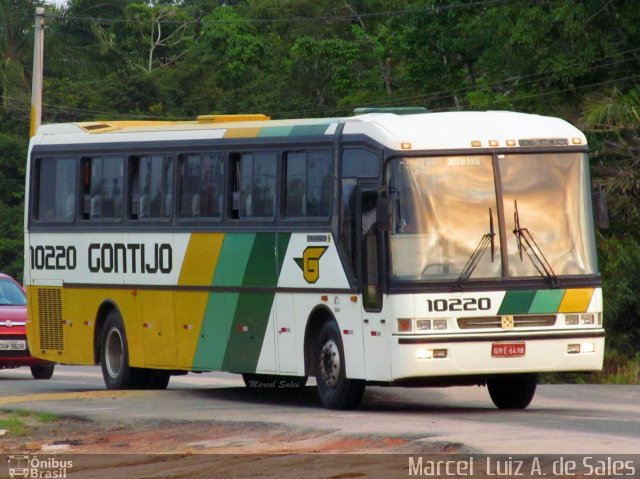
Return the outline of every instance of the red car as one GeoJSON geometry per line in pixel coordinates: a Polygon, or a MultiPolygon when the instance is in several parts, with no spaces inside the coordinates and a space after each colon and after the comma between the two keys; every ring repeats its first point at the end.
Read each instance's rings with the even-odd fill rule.
{"type": "Polygon", "coordinates": [[[28,348],[26,334],[26,322],[27,318],[26,297],[25,291],[20,284],[7,275],[0,273],[0,369],[30,366],[32,374],[35,379],[48,379],[52,377],[54,371],[55,363],[42,360],[32,357],[28,348]]]}

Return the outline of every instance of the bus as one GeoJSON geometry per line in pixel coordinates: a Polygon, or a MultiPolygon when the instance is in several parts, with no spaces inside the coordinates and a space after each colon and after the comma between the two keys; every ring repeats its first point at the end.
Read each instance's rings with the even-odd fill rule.
{"type": "Polygon", "coordinates": [[[172,374],[221,371],[241,374],[248,385],[274,379],[301,386],[314,376],[322,405],[331,409],[358,407],[366,385],[419,387],[465,385],[485,386],[498,409],[524,409],[532,401],[540,372],[594,372],[602,369],[604,344],[601,279],[597,265],[587,142],[583,133],[561,119],[514,112],[410,112],[365,110],[348,117],[273,120],[263,115],[208,115],[192,121],[104,121],[43,125],[30,142],[26,186],[24,285],[28,291],[29,345],[34,356],[64,364],[100,365],[107,389],[165,389],[172,374]]]}

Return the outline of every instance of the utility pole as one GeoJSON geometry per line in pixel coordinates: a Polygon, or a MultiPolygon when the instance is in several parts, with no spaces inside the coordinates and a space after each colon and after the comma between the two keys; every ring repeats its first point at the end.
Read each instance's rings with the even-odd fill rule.
{"type": "Polygon", "coordinates": [[[44,7],[36,7],[35,14],[34,48],[33,59],[32,82],[31,117],[30,128],[30,138],[36,134],[37,130],[41,123],[42,111],[43,68],[44,32],[44,7]]]}

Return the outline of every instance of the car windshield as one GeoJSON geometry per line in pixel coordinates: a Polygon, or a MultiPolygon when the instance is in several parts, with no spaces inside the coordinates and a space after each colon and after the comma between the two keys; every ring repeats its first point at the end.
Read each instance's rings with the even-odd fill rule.
{"type": "Polygon", "coordinates": [[[0,307],[9,305],[12,306],[22,306],[26,305],[26,298],[24,292],[17,284],[10,280],[5,278],[0,278],[0,307]]]}
{"type": "Polygon", "coordinates": [[[390,238],[392,278],[399,281],[430,280],[454,280],[532,277],[551,277],[572,275],[595,274],[597,270],[591,213],[587,156],[579,153],[551,154],[530,154],[487,155],[405,158],[389,161],[387,173],[391,204],[392,224],[390,238]],[[501,245],[500,232],[507,243],[501,245]],[[498,215],[499,209],[502,213],[502,222],[498,215]]]}

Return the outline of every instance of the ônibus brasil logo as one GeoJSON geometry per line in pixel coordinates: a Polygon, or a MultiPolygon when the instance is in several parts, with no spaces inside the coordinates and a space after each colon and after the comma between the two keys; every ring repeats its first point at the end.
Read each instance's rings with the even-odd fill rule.
{"type": "Polygon", "coordinates": [[[68,471],[73,467],[73,461],[69,460],[62,460],[56,457],[41,458],[36,455],[32,456],[26,455],[10,455],[8,458],[9,476],[11,479],[16,478],[45,479],[66,479],[68,471]]]}

